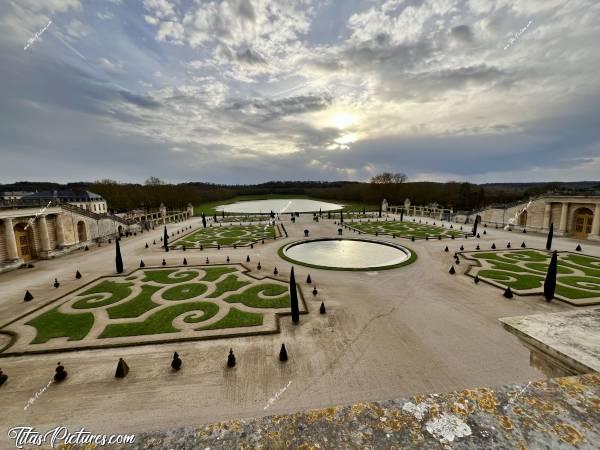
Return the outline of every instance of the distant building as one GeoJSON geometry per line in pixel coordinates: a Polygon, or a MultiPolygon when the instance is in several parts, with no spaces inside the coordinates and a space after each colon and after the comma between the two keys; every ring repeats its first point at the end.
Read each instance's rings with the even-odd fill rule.
{"type": "Polygon", "coordinates": [[[526,229],[532,231],[547,232],[551,224],[554,224],[554,233],[560,236],[567,236],[584,239],[600,240],[600,195],[574,195],[546,194],[526,202],[514,205],[490,207],[480,212],[484,224],[507,226],[519,230],[526,229]]]}
{"type": "Polygon", "coordinates": [[[34,192],[22,191],[5,191],[7,192],[2,192],[1,195],[2,200],[9,201],[14,201],[19,200],[23,197],[28,196],[34,194],[34,192]]]}
{"type": "Polygon", "coordinates": [[[34,193],[21,197],[21,202],[26,205],[39,205],[51,203],[55,205],[63,203],[68,203],[83,209],[96,213],[107,213],[107,204],[102,196],[86,190],[79,191],[67,190],[44,191],[34,193]]]}

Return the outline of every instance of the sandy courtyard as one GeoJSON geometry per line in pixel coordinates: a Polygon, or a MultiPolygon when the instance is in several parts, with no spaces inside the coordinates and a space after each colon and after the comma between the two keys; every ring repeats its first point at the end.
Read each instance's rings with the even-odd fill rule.
{"type": "MultiPolygon", "coordinates": [[[[466,250],[474,250],[477,240],[485,250],[494,242],[501,249],[510,240],[516,248],[524,239],[530,247],[543,248],[546,236],[489,229],[486,237],[469,239],[417,241],[394,239],[418,253],[418,261],[403,268],[377,272],[338,272],[296,267],[297,279],[304,285],[309,272],[320,293],[315,298],[304,288],[309,315],[302,315],[299,326],[293,326],[289,316],[281,319],[281,334],[193,342],[0,358],[0,366],[10,379],[0,390],[1,448],[12,448],[5,431],[15,425],[32,426],[44,431],[61,424],[73,430],[83,427],[95,433],[130,433],[206,423],[224,419],[257,416],[359,401],[405,397],[414,394],[520,382],[546,377],[529,364],[529,351],[497,321],[502,317],[571,310],[576,308],[557,301],[547,304],[541,296],[504,299],[501,290],[482,283],[476,286],[471,278],[463,275],[468,266],[462,261],[455,276],[448,274],[453,254],[463,244],[466,250]],[[70,374],[65,383],[51,386],[25,411],[28,398],[47,385],[59,360],[70,374]],[[123,357],[132,369],[125,379],[113,378],[118,357],[123,357]],[[175,374],[170,369],[171,355],[176,350],[183,359],[183,369],[175,374]],[[234,349],[238,366],[227,370],[225,363],[229,347],[234,349]],[[284,365],[277,358],[281,342],[286,344],[290,360],[284,365]],[[328,314],[319,315],[318,306],[324,300],[328,314]],[[447,244],[451,252],[442,252],[447,244]]],[[[54,260],[35,262],[35,268],[1,274],[0,325],[115,269],[113,245],[102,245],[54,260]],[[31,303],[22,302],[26,288],[36,297],[31,303]],[[62,283],[58,289],[51,287],[55,277],[62,283]],[[74,280],[76,269],[83,274],[83,280],[74,280]]],[[[141,257],[147,266],[160,264],[164,256],[169,264],[180,264],[185,255],[190,265],[203,263],[207,255],[213,263],[224,262],[227,255],[234,262],[243,262],[249,253],[253,261],[247,266],[254,271],[259,260],[265,273],[272,273],[274,265],[286,275],[292,266],[277,256],[279,246],[303,237],[303,229],[308,228],[313,236],[336,236],[338,227],[329,220],[314,223],[308,214],[291,224],[287,215],[283,221],[291,237],[248,248],[172,251],[166,254],[156,247],[144,248],[144,244],[160,237],[161,229],[121,241],[126,273],[137,268],[141,257]]],[[[554,238],[555,249],[575,250],[575,240],[554,238]]],[[[600,245],[584,242],[584,254],[600,256],[600,245]]],[[[171,231],[189,224],[199,227],[199,218],[167,227],[171,231]]]]}

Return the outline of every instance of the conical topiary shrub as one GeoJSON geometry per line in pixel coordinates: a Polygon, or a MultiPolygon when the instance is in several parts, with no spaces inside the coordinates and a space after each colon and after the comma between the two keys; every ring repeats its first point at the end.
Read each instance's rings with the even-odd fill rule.
{"type": "Polygon", "coordinates": [[[455,238],[455,236],[453,235],[451,235],[451,239],[454,240],[455,238]]]}
{"type": "Polygon", "coordinates": [[[7,381],[8,377],[7,375],[3,373],[1,369],[0,370],[0,386],[1,386],[7,381]]]}
{"type": "Polygon", "coordinates": [[[27,302],[33,300],[34,297],[33,296],[30,292],[31,291],[27,290],[24,296],[24,301],[27,302]]]}
{"type": "Polygon", "coordinates": [[[80,272],[78,271],[80,270],[77,270],[75,276],[76,279],[78,279],[82,278],[82,276],[80,272]]]}
{"type": "Polygon", "coordinates": [[[521,248],[526,248],[526,243],[523,241],[521,245],[521,248]]]}
{"type": "Polygon", "coordinates": [[[278,275],[278,271],[277,267],[275,267],[273,273],[275,276],[278,275]]]}
{"type": "Polygon", "coordinates": [[[505,291],[504,292],[503,296],[506,298],[513,298],[513,294],[512,291],[510,287],[507,287],[505,291]]]}
{"type": "Polygon", "coordinates": [[[413,236],[411,236],[411,241],[414,242],[415,241],[415,237],[413,236]]]}
{"type": "Polygon", "coordinates": [[[477,243],[476,250],[480,250],[480,245],[478,244],[477,243]]]}
{"type": "Polygon", "coordinates": [[[207,256],[205,263],[208,264],[210,264],[209,259],[207,256]]]}
{"type": "Polygon", "coordinates": [[[181,368],[182,364],[182,361],[179,356],[177,352],[174,352],[173,359],[171,363],[171,366],[173,370],[177,371],[181,368]]]}
{"type": "Polygon", "coordinates": [[[281,362],[285,362],[288,361],[288,356],[285,344],[282,344],[279,355],[279,359],[281,362]]]}
{"type": "Polygon", "coordinates": [[[156,241],[154,239],[153,241],[153,245],[156,245],[156,241]]]}
{"type": "Polygon", "coordinates": [[[578,244],[576,248],[574,249],[577,251],[582,251],[582,249],[581,245],[578,244]]]}
{"type": "Polygon", "coordinates": [[[306,282],[307,284],[311,284],[312,282],[310,274],[308,274],[307,277],[306,282]]]}
{"type": "Polygon", "coordinates": [[[320,306],[320,309],[319,310],[320,314],[326,314],[326,310],[323,300],[320,306]]]}
{"type": "Polygon", "coordinates": [[[491,247],[491,249],[496,249],[495,243],[493,243],[491,247]]]}
{"type": "Polygon", "coordinates": [[[117,237],[115,240],[116,243],[115,248],[115,261],[116,273],[123,273],[123,262],[120,249],[120,245],[119,243],[120,239],[117,237]]]}
{"type": "Polygon", "coordinates": [[[53,285],[56,289],[57,288],[61,285],[60,284],[57,279],[56,277],[53,285]]]}
{"type": "Polygon", "coordinates": [[[163,238],[163,245],[166,253],[167,252],[169,251],[168,242],[168,234],[166,226],[164,227],[163,238]]]}
{"type": "Polygon", "coordinates": [[[162,264],[164,266],[166,266],[166,261],[163,257],[161,265],[162,264]]]}
{"type": "Polygon", "coordinates": [[[184,258],[183,261],[183,265],[187,265],[188,263],[186,258],[184,258]]]}
{"type": "Polygon", "coordinates": [[[257,270],[261,270],[262,267],[260,262],[258,262],[257,266],[257,270]]]}
{"type": "Polygon", "coordinates": [[[485,236],[487,233],[487,232],[485,229],[483,233],[485,236]]]}
{"type": "Polygon", "coordinates": [[[509,249],[511,248],[511,244],[512,243],[508,242],[506,248],[510,248],[509,249]]]}
{"type": "Polygon", "coordinates": [[[250,257],[251,256],[247,255],[246,262],[250,262],[250,257]]]}
{"type": "Polygon", "coordinates": [[[144,264],[143,260],[140,260],[139,268],[140,266],[140,268],[144,268],[145,266],[145,262],[144,264]]]}
{"type": "Polygon", "coordinates": [[[146,249],[150,248],[149,247],[148,243],[146,243],[145,246],[146,249]]]}
{"type": "Polygon", "coordinates": [[[544,295],[548,303],[554,298],[556,288],[557,270],[557,251],[555,250],[552,255],[544,283],[544,295]]]}
{"type": "Polygon", "coordinates": [[[546,250],[550,250],[552,246],[553,234],[553,223],[551,223],[550,226],[547,238],[546,246],[546,250]]]}
{"type": "Polygon", "coordinates": [[[231,348],[227,359],[227,366],[231,368],[233,368],[236,364],[236,359],[233,353],[233,351],[231,348]]]}
{"type": "Polygon", "coordinates": [[[294,271],[294,268],[292,267],[290,275],[289,287],[290,293],[291,312],[293,324],[297,324],[299,321],[299,308],[297,290],[294,271]]]}
{"type": "Polygon", "coordinates": [[[447,245],[444,250],[445,252],[449,252],[449,249],[447,245]]]}
{"type": "Polygon", "coordinates": [[[123,358],[119,358],[119,359],[115,373],[115,377],[118,378],[124,378],[129,372],[129,368],[125,361],[124,362],[123,358]]]}
{"type": "Polygon", "coordinates": [[[479,283],[480,279],[479,280],[478,274],[474,277],[474,281],[476,284],[479,283]]]}
{"type": "Polygon", "coordinates": [[[89,251],[89,248],[87,244],[84,248],[84,251],[89,251]]]}
{"type": "Polygon", "coordinates": [[[450,275],[451,274],[455,274],[455,272],[456,272],[454,267],[453,264],[449,270],[450,275]]]}
{"type": "Polygon", "coordinates": [[[68,374],[64,367],[64,365],[63,367],[59,361],[56,368],[55,369],[54,381],[57,382],[61,382],[65,380],[66,379],[68,374]]]}

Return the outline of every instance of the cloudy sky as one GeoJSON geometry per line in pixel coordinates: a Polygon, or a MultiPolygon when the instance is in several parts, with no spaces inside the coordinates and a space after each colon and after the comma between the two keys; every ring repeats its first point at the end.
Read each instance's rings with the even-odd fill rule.
{"type": "Polygon", "coordinates": [[[276,180],[366,180],[380,171],[403,171],[413,180],[463,180],[478,182],[600,179],[600,2],[596,0],[0,0],[0,183],[21,180],[75,181],[108,178],[139,183],[151,175],[173,182],[192,181],[243,183],[276,180]]]}

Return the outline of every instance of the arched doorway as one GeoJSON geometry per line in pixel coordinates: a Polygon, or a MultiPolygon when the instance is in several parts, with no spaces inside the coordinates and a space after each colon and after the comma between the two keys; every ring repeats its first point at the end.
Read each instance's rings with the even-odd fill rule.
{"type": "Polygon", "coordinates": [[[33,242],[31,232],[31,228],[29,227],[26,228],[26,224],[19,224],[15,225],[14,229],[15,239],[16,240],[18,256],[25,261],[30,261],[34,256],[34,250],[32,244],[33,242]]]}
{"type": "Polygon", "coordinates": [[[77,224],[77,228],[78,240],[79,242],[83,242],[87,241],[87,232],[86,228],[85,223],[84,221],[79,221],[77,224]]]}
{"type": "Polygon", "coordinates": [[[519,216],[519,225],[524,227],[525,225],[526,227],[527,223],[528,214],[527,210],[523,210],[519,216]]]}
{"type": "Polygon", "coordinates": [[[593,212],[587,208],[580,208],[575,211],[574,220],[574,225],[573,234],[577,237],[587,237],[587,235],[591,233],[593,216],[593,212]]]}

